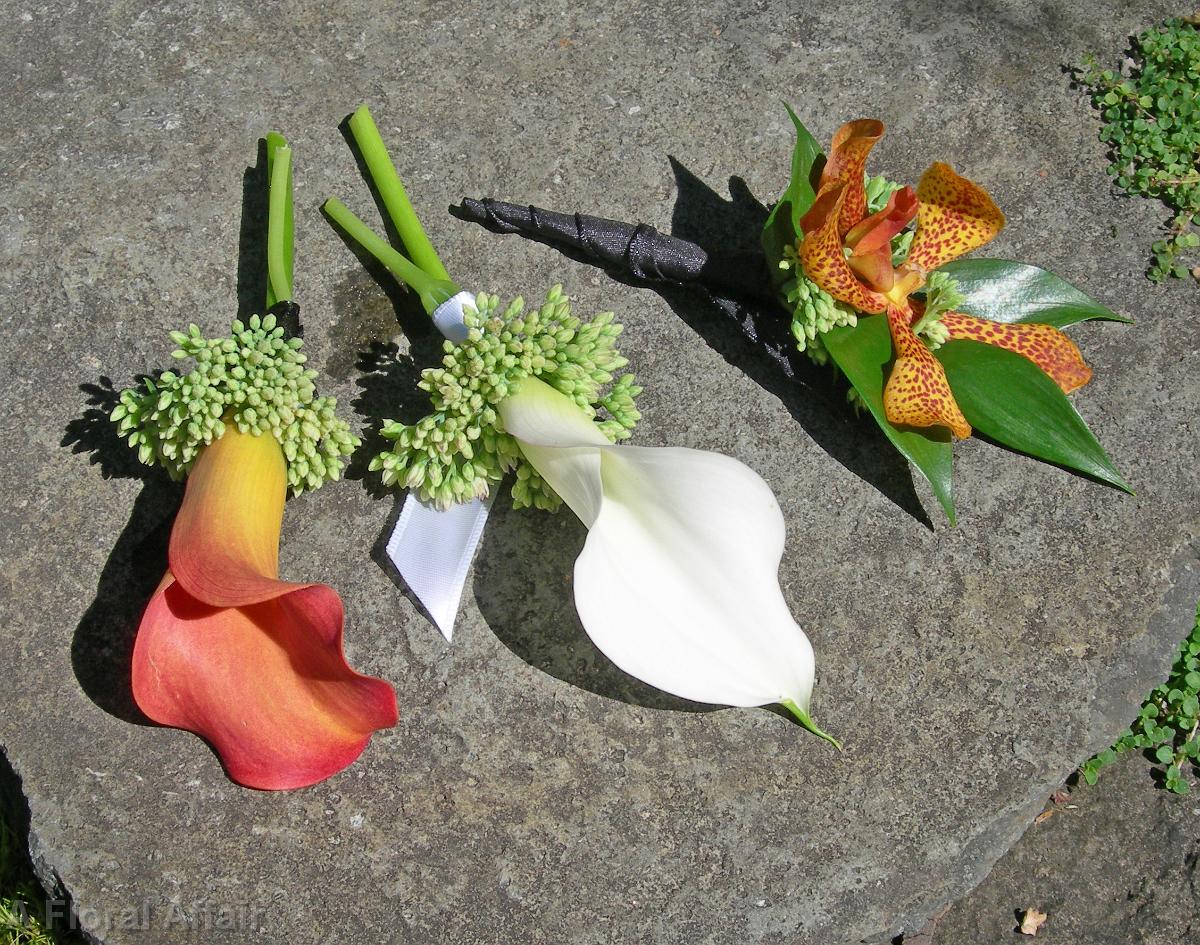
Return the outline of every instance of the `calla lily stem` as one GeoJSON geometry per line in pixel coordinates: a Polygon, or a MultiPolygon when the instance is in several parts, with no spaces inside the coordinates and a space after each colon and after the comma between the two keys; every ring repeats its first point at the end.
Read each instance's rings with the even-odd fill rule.
{"type": "Polygon", "coordinates": [[[399,280],[417,292],[427,313],[431,313],[442,303],[456,294],[459,290],[455,284],[447,279],[435,278],[412,262],[375,233],[337,198],[331,198],[322,206],[327,215],[367,252],[383,265],[399,280]]]}
{"type": "Polygon", "coordinates": [[[325,203],[324,210],[337,225],[403,283],[417,292],[427,313],[432,314],[435,309],[460,291],[449,275],[422,226],[366,105],[361,105],[349,120],[349,128],[386,211],[408,254],[408,258],[371,230],[340,201],[333,197],[325,203]]]}
{"type": "Polygon", "coordinates": [[[266,138],[266,168],[268,180],[267,285],[266,308],[270,308],[279,302],[292,299],[294,223],[291,166],[291,150],[284,138],[276,132],[269,132],[266,138]]]}
{"type": "Polygon", "coordinates": [[[357,109],[349,121],[349,127],[381,199],[412,261],[429,276],[445,281],[451,281],[448,273],[423,228],[406,192],[370,112],[365,104],[357,109]]]}

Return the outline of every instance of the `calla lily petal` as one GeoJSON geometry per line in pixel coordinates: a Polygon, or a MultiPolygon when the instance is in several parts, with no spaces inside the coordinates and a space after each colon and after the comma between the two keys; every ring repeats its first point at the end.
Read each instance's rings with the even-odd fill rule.
{"type": "Polygon", "coordinates": [[[812,206],[799,223],[804,234],[798,248],[798,256],[806,276],[831,296],[863,312],[878,313],[885,311],[888,303],[884,296],[864,286],[846,260],[837,223],[848,190],[844,183],[833,183],[819,193],[812,206]]]}
{"type": "Polygon", "coordinates": [[[220,438],[204,448],[191,473],[169,544],[170,570],[144,613],[134,647],[132,684],[135,701],[151,720],[197,733],[212,744],[233,780],[255,788],[286,789],[316,783],[357,759],[373,730],[396,724],[396,696],[387,682],[359,674],[348,666],[342,650],[343,607],[337,593],[326,585],[289,583],[277,579],[278,546],[287,473],[279,444],[268,434],[243,434],[230,424],[220,438]]]}
{"type": "Polygon", "coordinates": [[[284,455],[277,441],[269,435],[244,434],[228,425],[224,434],[203,450],[187,479],[185,498],[173,527],[168,554],[170,570],[194,598],[217,607],[231,607],[260,602],[278,596],[285,588],[298,586],[278,582],[278,548],[287,483],[284,455]]]}
{"type": "Polygon", "coordinates": [[[885,387],[883,397],[886,416],[895,425],[920,427],[945,426],[958,438],[968,438],[972,431],[954,397],[942,366],[912,329],[912,312],[893,305],[888,307],[888,321],[892,336],[896,359],[885,387]]]}
{"type": "Polygon", "coordinates": [[[942,315],[940,320],[947,330],[949,339],[970,339],[998,346],[1022,355],[1035,363],[1058,384],[1064,393],[1069,393],[1085,385],[1091,379],[1092,371],[1084,360],[1078,347],[1065,333],[1053,326],[1037,323],[1001,323],[957,312],[947,312],[942,315]]]}
{"type": "Polygon", "coordinates": [[[343,605],[334,590],[321,584],[298,588],[273,599],[240,608],[215,608],[194,598],[169,573],[145,612],[135,643],[133,658],[133,691],[139,707],[155,722],[197,733],[213,746],[232,780],[250,787],[273,790],[296,788],[319,782],[351,764],[361,753],[373,731],[396,724],[396,697],[388,683],[353,672],[346,663],[342,648],[343,605]]]}
{"type": "Polygon", "coordinates": [[[598,647],[621,669],[658,688],[687,699],[724,705],[755,706],[790,700],[807,713],[813,684],[814,667],[812,646],[789,612],[777,579],[785,532],[783,517],[769,486],[747,466],[719,454],[688,449],[614,446],[585,432],[596,427],[570,399],[535,379],[527,379],[499,408],[506,430],[516,438],[528,459],[591,529],[574,571],[576,605],[584,628],[598,647]]]}
{"type": "Polygon", "coordinates": [[[838,235],[843,235],[867,216],[867,209],[864,178],[865,167],[870,151],[883,135],[885,129],[882,122],[872,119],[859,119],[843,124],[834,135],[831,145],[831,150],[819,181],[819,190],[836,183],[846,184],[846,198],[839,212],[838,235]]]}
{"type": "Polygon", "coordinates": [[[983,188],[958,174],[946,163],[936,162],[924,172],[918,186],[918,224],[906,262],[929,271],[988,243],[1001,231],[1005,222],[1004,216],[983,188]]]}

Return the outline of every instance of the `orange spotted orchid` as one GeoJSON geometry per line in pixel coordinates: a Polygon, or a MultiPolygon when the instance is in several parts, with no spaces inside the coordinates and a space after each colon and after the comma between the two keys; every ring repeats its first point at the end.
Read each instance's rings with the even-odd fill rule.
{"type": "MultiPolygon", "coordinates": [[[[972,430],[956,401],[941,363],[912,329],[924,313],[924,302],[912,296],[926,284],[928,273],[990,242],[1004,226],[1004,217],[983,188],[958,174],[948,165],[937,161],[924,173],[915,192],[910,185],[893,192],[882,210],[868,215],[864,172],[868,155],[885,131],[882,122],[863,118],[843,125],[834,136],[832,150],[823,170],[814,203],[800,221],[803,237],[796,252],[807,277],[832,297],[864,313],[886,313],[896,357],[882,397],[889,422],[914,427],[945,426],[958,438],[970,437],[972,430]],[[907,256],[899,266],[893,266],[892,240],[916,218],[917,224],[907,256]]],[[[980,341],[1013,351],[1035,362],[1066,394],[1086,384],[1092,375],[1077,347],[1060,329],[1042,323],[1005,324],[951,310],[940,317],[948,338],[980,341]]]]}
{"type": "Polygon", "coordinates": [[[172,334],[178,358],[193,357],[196,367],[189,373],[163,372],[124,392],[111,417],[145,463],[160,465],[175,479],[187,477],[186,492],[171,533],[166,574],[145,610],[134,643],[131,690],[138,706],[152,721],[198,734],[214,748],[230,778],[245,786],[275,791],[318,783],[349,765],[362,753],[372,733],[397,723],[396,695],[388,682],[353,671],[343,652],[343,606],[337,592],[324,584],[292,583],[278,579],[279,541],[286,493],[310,490],[340,476],[344,461],[360,441],[336,415],[332,398],[317,397],[299,339],[286,337],[274,311],[299,312],[291,300],[291,153],[280,135],[267,136],[266,175],[269,181],[267,316],[235,321],[229,338],[204,339],[197,326],[172,334]]]}

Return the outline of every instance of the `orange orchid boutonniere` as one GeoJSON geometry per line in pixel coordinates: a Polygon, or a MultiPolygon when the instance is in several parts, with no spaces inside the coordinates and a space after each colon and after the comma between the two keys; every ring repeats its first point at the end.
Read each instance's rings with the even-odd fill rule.
{"type": "MultiPolygon", "coordinates": [[[[187,477],[186,492],[170,538],[167,572],[144,613],[134,645],[131,686],[138,706],[155,722],[197,733],[212,745],[233,781],[257,789],[285,789],[314,784],[345,768],[360,755],[373,732],[396,724],[396,696],[389,683],[354,672],[343,654],[343,607],[337,592],[322,584],[295,584],[278,579],[278,549],[286,492],[311,490],[341,475],[342,464],[360,441],[334,413],[335,400],[317,396],[298,338],[288,338],[273,313],[235,322],[228,338],[204,339],[197,326],[173,334],[176,358],[193,358],[197,365],[188,374],[165,372],[125,391],[111,417],[145,463],[162,465],[174,479],[187,477]]],[[[291,153],[281,136],[267,138],[267,174],[270,181],[267,308],[291,307],[292,257],[291,153]]]]}
{"type": "Polygon", "coordinates": [[[1008,447],[1080,472],[1124,490],[1129,488],[1065,395],[1088,383],[1093,373],[1062,327],[1093,318],[1128,322],[1051,273],[1033,266],[1001,260],[960,259],[995,238],[1005,219],[985,190],[938,161],[925,172],[915,190],[865,175],[866,159],[885,131],[880,121],[866,119],[849,122],[836,132],[827,158],[793,112],[797,135],[791,183],[773,210],[764,230],[763,245],[781,300],[793,314],[792,330],[799,347],[821,364],[831,359],[853,385],[852,398],[867,408],[889,439],[927,478],[950,520],[954,520],[951,441],[971,436],[973,429],[1008,447]]]}

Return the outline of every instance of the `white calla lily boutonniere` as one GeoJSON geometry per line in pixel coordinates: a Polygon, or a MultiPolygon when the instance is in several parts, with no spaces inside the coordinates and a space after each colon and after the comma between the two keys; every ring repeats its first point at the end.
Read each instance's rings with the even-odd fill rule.
{"type": "Polygon", "coordinates": [[[640,391],[613,344],[621,330],[608,312],[585,322],[571,314],[569,299],[556,286],[539,309],[528,311],[520,298],[502,310],[497,296],[462,294],[448,275],[424,232],[365,105],[350,120],[352,135],[410,259],[377,236],[336,199],[324,205],[330,219],[416,293],[448,338],[441,367],[424,370],[420,387],[429,392],[435,412],[412,425],[386,422],[381,433],[393,444],[371,461],[386,484],[407,487],[429,516],[477,503],[476,527],[448,529],[473,538],[455,558],[469,560],[493,491],[511,471],[514,505],[554,510],[564,502],[590,531],[574,570],[575,603],[584,629],[600,650],[626,673],[676,696],[700,702],[745,707],[780,704],[811,732],[839,744],[816,726],[808,714],[814,682],[814,654],[809,641],[789,611],[777,578],[785,540],[785,522],[772,491],[757,473],[731,457],[695,449],[622,445],[639,418],[635,400],[640,391]]]}

